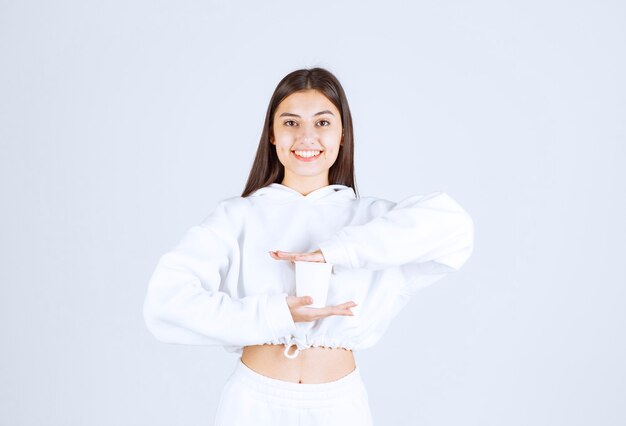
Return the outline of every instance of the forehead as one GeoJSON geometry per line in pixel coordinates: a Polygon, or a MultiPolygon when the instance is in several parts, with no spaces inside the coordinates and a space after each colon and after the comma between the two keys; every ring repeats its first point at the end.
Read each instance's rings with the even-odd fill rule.
{"type": "Polygon", "coordinates": [[[323,110],[331,110],[334,114],[339,115],[339,111],[329,99],[319,91],[314,89],[295,92],[291,94],[281,101],[276,110],[276,112],[291,112],[295,113],[300,112],[311,115],[323,110]]]}

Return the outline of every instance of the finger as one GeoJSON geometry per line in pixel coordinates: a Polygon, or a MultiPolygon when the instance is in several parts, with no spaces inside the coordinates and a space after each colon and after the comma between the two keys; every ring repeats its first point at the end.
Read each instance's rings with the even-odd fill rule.
{"type": "Polygon", "coordinates": [[[323,257],[321,254],[315,253],[309,253],[307,254],[297,255],[295,256],[295,260],[302,261],[317,262],[319,263],[324,262],[323,257]]]}
{"type": "Polygon", "coordinates": [[[291,260],[291,261],[295,260],[296,256],[303,254],[304,253],[285,252],[283,251],[278,250],[269,253],[276,259],[285,260],[291,260]]]}
{"type": "Polygon", "coordinates": [[[336,315],[352,316],[354,315],[350,308],[335,308],[333,314],[336,315]]]}
{"type": "Polygon", "coordinates": [[[351,301],[338,305],[332,307],[332,314],[335,315],[347,315],[352,316],[355,314],[350,309],[358,305],[357,304],[351,301]]]}
{"type": "Polygon", "coordinates": [[[351,301],[339,305],[333,306],[328,306],[321,308],[316,308],[310,307],[306,309],[311,312],[310,316],[312,321],[330,316],[335,315],[353,316],[355,314],[349,309],[358,305],[351,301]]]}
{"type": "Polygon", "coordinates": [[[322,308],[307,308],[315,311],[312,315],[314,321],[315,320],[331,316],[336,315],[352,316],[354,314],[347,308],[341,308],[337,306],[329,306],[322,308]]]}
{"type": "Polygon", "coordinates": [[[270,251],[269,253],[271,257],[275,260],[289,261],[293,263],[295,261],[291,258],[294,256],[287,257],[281,254],[278,254],[275,252],[270,251]]]}
{"type": "Polygon", "coordinates": [[[282,252],[274,251],[269,251],[270,256],[275,259],[278,260],[285,260],[286,258],[282,252]]]}
{"type": "Polygon", "coordinates": [[[310,314],[312,320],[315,320],[327,317],[333,315],[333,308],[331,307],[316,308],[310,307],[309,309],[311,313],[310,314]]]}

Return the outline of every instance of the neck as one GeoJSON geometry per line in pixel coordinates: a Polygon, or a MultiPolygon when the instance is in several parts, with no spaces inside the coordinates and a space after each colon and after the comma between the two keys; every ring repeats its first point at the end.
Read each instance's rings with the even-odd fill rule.
{"type": "Polygon", "coordinates": [[[328,175],[324,176],[311,176],[303,177],[299,176],[295,178],[287,176],[282,180],[281,184],[289,187],[299,192],[303,195],[306,195],[311,192],[315,190],[329,185],[328,175]]]}

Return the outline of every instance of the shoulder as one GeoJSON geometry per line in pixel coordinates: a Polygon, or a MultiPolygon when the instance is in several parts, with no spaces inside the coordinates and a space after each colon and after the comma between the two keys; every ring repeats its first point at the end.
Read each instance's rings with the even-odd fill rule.
{"type": "Polygon", "coordinates": [[[418,207],[456,205],[455,200],[444,191],[438,190],[437,191],[423,192],[410,194],[400,198],[396,201],[390,200],[386,198],[371,196],[360,197],[359,205],[375,212],[383,212],[395,208],[411,207],[413,206],[418,207]]]}
{"type": "Polygon", "coordinates": [[[246,198],[239,196],[234,196],[218,200],[212,211],[201,220],[199,226],[212,229],[231,232],[240,229],[244,218],[251,205],[250,201],[246,198]]]}

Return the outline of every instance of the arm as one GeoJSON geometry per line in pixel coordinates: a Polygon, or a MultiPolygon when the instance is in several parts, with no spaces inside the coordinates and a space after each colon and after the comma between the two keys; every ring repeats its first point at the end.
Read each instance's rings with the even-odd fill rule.
{"type": "Polygon", "coordinates": [[[460,205],[444,192],[434,192],[426,195],[416,195],[405,199],[392,206],[387,212],[362,225],[351,225],[342,228],[330,238],[321,242],[319,246],[327,262],[344,267],[377,270],[395,266],[414,265],[432,261],[437,262],[439,270],[456,271],[466,262],[473,250],[473,221],[460,205]]]}
{"type": "Polygon", "coordinates": [[[241,298],[233,298],[219,289],[226,282],[238,282],[239,247],[237,241],[228,231],[224,205],[220,204],[214,213],[200,225],[190,228],[176,246],[161,257],[150,279],[143,307],[144,318],[148,329],[158,340],[168,343],[225,346],[243,346],[262,343],[295,332],[296,328],[286,301],[287,293],[251,295],[241,298]]]}

